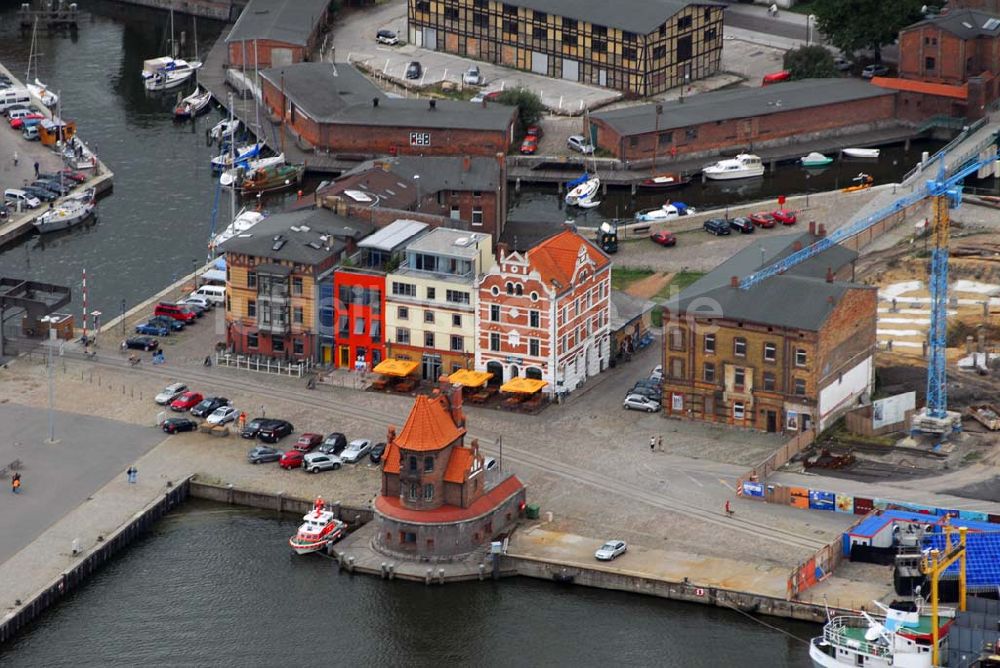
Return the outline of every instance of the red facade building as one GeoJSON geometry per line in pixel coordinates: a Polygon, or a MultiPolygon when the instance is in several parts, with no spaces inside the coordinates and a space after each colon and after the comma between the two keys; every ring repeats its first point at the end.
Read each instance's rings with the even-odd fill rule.
{"type": "Polygon", "coordinates": [[[311,52],[317,48],[319,36],[328,19],[329,0],[250,0],[226,38],[229,67],[248,69],[287,65],[308,60],[311,52]]]}

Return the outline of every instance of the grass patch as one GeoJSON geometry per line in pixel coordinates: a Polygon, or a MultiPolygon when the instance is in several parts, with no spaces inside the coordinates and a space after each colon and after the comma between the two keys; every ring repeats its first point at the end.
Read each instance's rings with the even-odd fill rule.
{"type": "Polygon", "coordinates": [[[811,0],[801,0],[790,8],[782,8],[778,11],[785,12],[784,11],[807,15],[812,13],[812,4],[811,0]]]}
{"type": "Polygon", "coordinates": [[[480,91],[477,88],[469,87],[460,88],[455,86],[446,87],[439,83],[422,89],[421,93],[427,96],[443,99],[448,99],[460,101],[468,101],[480,91]]]}
{"type": "Polygon", "coordinates": [[[667,297],[688,287],[704,276],[705,272],[683,270],[676,273],[671,280],[657,296],[660,297],[667,297]]]}
{"type": "Polygon", "coordinates": [[[658,328],[662,328],[663,322],[663,309],[658,305],[652,310],[651,315],[651,322],[652,326],[658,328]]]}
{"type": "Polygon", "coordinates": [[[612,289],[623,290],[633,283],[657,273],[650,269],[645,269],[625,267],[617,267],[612,267],[611,278],[612,289]]]}
{"type": "Polygon", "coordinates": [[[963,458],[962,463],[965,464],[970,464],[982,458],[982,453],[977,451],[973,451],[966,454],[963,458]]]}

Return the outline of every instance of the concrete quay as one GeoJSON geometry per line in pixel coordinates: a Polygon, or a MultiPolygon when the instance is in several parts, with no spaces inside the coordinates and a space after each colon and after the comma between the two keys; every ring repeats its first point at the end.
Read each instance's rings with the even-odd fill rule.
{"type": "MultiPolygon", "coordinates": [[[[34,163],[38,163],[41,172],[56,172],[66,166],[58,152],[50,150],[39,142],[24,141],[19,131],[7,128],[0,131],[0,156],[4,156],[0,165],[0,191],[28,184],[34,180],[34,163]],[[16,165],[13,158],[16,153],[18,159],[16,165]]],[[[9,221],[0,225],[0,248],[17,241],[33,232],[35,219],[43,213],[46,208],[44,204],[38,209],[14,213],[9,221]]],[[[85,183],[75,186],[74,191],[93,187],[99,196],[112,189],[114,174],[98,159],[91,176],[85,183]]],[[[23,87],[19,79],[0,63],[0,71],[11,78],[15,85],[23,87]]],[[[54,114],[37,99],[33,99],[33,104],[51,119],[54,114]]],[[[57,206],[61,200],[56,200],[53,204],[57,206]]]]}

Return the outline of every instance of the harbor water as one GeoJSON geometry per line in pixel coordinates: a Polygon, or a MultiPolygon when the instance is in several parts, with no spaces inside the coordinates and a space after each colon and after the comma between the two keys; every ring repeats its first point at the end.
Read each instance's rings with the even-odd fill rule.
{"type": "Polygon", "coordinates": [[[299,519],[193,500],[161,520],[150,534],[139,540],[0,651],[0,665],[168,666],[211,665],[258,666],[305,665],[362,666],[578,666],[613,665],[688,668],[776,668],[809,666],[806,644],[792,636],[815,636],[819,627],[764,618],[770,627],[737,612],[634,595],[518,578],[492,582],[431,586],[338,573],[333,561],[322,555],[295,556],[286,544],[299,519]]]}

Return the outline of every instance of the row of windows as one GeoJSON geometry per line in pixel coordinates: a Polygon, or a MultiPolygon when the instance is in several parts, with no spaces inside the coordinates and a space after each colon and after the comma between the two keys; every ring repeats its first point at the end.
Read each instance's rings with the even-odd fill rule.
{"type": "MultiPolygon", "coordinates": [[[[417,298],[417,285],[398,281],[393,281],[391,288],[392,295],[417,298]]],[[[445,301],[457,304],[470,304],[470,293],[466,291],[447,289],[445,292],[445,301]]],[[[425,289],[425,299],[428,301],[436,301],[436,288],[428,285],[425,289]]]]}
{"type": "MultiPolygon", "coordinates": [[[[409,345],[412,343],[410,330],[408,328],[396,327],[396,343],[405,345],[409,345]]],[[[464,337],[460,335],[450,335],[450,343],[449,350],[456,352],[464,352],[465,348],[464,343],[464,337]]],[[[423,346],[427,348],[437,348],[436,344],[437,340],[434,332],[424,332],[424,339],[423,346]]]]}
{"type": "MultiPolygon", "coordinates": [[[[286,347],[285,344],[285,337],[274,334],[271,338],[271,348],[272,352],[284,352],[286,347]]],[[[247,334],[247,345],[248,349],[254,350],[259,348],[259,335],[255,332],[247,334]]],[[[292,344],[292,352],[297,355],[304,354],[304,342],[300,339],[293,339],[292,344]]]]}
{"type": "MultiPolygon", "coordinates": [[[[495,352],[501,351],[502,334],[495,332],[491,332],[489,336],[489,350],[495,352]]],[[[534,357],[540,356],[540,339],[534,338],[528,338],[528,355],[534,357]]],[[[517,348],[520,344],[520,337],[516,332],[508,335],[508,342],[511,348],[517,348]]]]}
{"type": "MultiPolygon", "coordinates": [[[[398,320],[409,320],[409,307],[400,306],[397,310],[397,316],[398,320]]],[[[435,312],[431,310],[424,310],[423,322],[431,324],[435,323],[435,312]]],[[[462,314],[451,314],[451,318],[452,326],[457,327],[461,327],[463,322],[462,314]]]]}
{"type": "MultiPolygon", "coordinates": [[[[684,330],[675,327],[670,330],[669,343],[671,350],[681,351],[685,350],[684,330]]],[[[777,358],[777,344],[773,342],[763,342],[762,347],[762,353],[764,361],[775,362],[777,358]]],[[[733,355],[739,357],[746,357],[748,344],[744,337],[733,337],[733,355]]],[[[704,334],[703,339],[703,352],[707,354],[714,354],[716,350],[716,334],[704,334]]],[[[803,348],[796,348],[794,354],[795,365],[805,367],[808,362],[807,350],[803,348]]]]}
{"type": "MultiPolygon", "coordinates": [[[[498,304],[489,304],[489,321],[494,322],[501,322],[501,306],[498,304]]],[[[528,323],[529,327],[537,328],[540,327],[540,311],[536,310],[528,310],[529,321],[528,323]]]]}
{"type": "MultiPolygon", "coordinates": [[[[270,324],[272,320],[277,323],[283,321],[286,316],[283,309],[267,308],[262,308],[258,313],[258,306],[256,300],[248,300],[247,305],[247,317],[256,318],[259,313],[262,319],[265,323],[270,324]]],[[[303,307],[293,307],[292,312],[292,321],[296,324],[303,324],[304,320],[304,312],[303,307]]]]}
{"type": "MultiPolygon", "coordinates": [[[[411,483],[408,487],[408,498],[413,501],[418,500],[422,486],[418,483],[411,483]]],[[[433,484],[425,484],[423,487],[423,499],[426,501],[431,501],[434,497],[434,488],[433,484]]],[[[415,535],[412,541],[405,541],[408,542],[415,542],[415,535]]]]}
{"type": "MultiPolygon", "coordinates": [[[[516,296],[523,296],[524,292],[524,288],[522,284],[507,281],[505,285],[505,290],[507,295],[516,296]]],[[[499,286],[493,285],[490,290],[494,297],[499,296],[501,292],[499,286]]],[[[537,302],[539,298],[539,294],[535,291],[532,291],[529,296],[532,302],[537,302]]]]}
{"type": "MultiPolygon", "coordinates": [[[[303,295],[303,277],[291,277],[291,292],[295,295],[303,295]]],[[[258,275],[256,271],[247,271],[247,288],[256,289],[261,281],[258,280],[258,275]]],[[[267,288],[278,286],[282,288],[287,288],[286,282],[281,279],[268,281],[265,284],[267,288]]],[[[227,280],[231,280],[228,274],[229,269],[227,267],[227,280]]]]}
{"type": "MultiPolygon", "coordinates": [[[[738,366],[734,371],[733,386],[738,391],[742,391],[746,385],[746,369],[738,366]]],[[[707,362],[703,364],[702,381],[716,383],[716,367],[714,363],[707,362]]],[[[762,377],[764,391],[775,391],[776,385],[776,377],[774,373],[765,371],[762,377]]],[[[806,379],[796,377],[793,381],[793,393],[803,397],[806,393],[806,379]]],[[[671,363],[680,362],[679,366],[672,366],[671,374],[678,370],[676,377],[683,378],[683,360],[675,359],[671,363]]]]}
{"type": "MultiPolygon", "coordinates": [[[[381,342],[381,330],[382,324],[380,319],[373,319],[369,320],[362,316],[356,316],[353,320],[353,334],[359,336],[367,335],[372,342],[381,342]]],[[[346,315],[340,315],[338,321],[338,329],[337,338],[342,340],[347,338],[351,335],[350,322],[350,318],[346,315]]]]}

